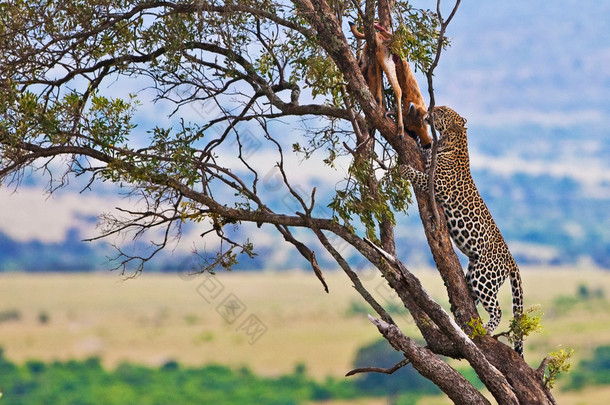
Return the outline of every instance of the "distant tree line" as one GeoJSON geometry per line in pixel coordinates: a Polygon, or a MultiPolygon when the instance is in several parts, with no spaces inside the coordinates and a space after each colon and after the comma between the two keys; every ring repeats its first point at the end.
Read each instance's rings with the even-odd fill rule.
{"type": "MultiPolygon", "coordinates": [[[[307,375],[306,366],[302,364],[297,365],[292,373],[276,377],[260,377],[247,368],[232,369],[226,366],[216,365],[188,368],[175,361],[169,361],[159,368],[123,363],[113,370],[107,370],[101,364],[99,358],[46,363],[38,360],[30,360],[20,366],[6,359],[0,348],[0,387],[4,401],[11,404],[86,404],[105,405],[130,403],[147,404],[192,403],[206,403],[218,405],[249,404],[285,405],[332,399],[346,400],[364,397],[382,397],[388,394],[387,388],[392,387],[392,396],[404,396],[400,403],[406,404],[423,395],[440,393],[436,386],[422,377],[410,367],[393,376],[384,375],[336,379],[329,377],[320,383],[307,375]]],[[[394,356],[399,354],[385,345],[377,343],[362,351],[369,356],[374,353],[391,351],[394,356]]]]}
{"type": "MultiPolygon", "coordinates": [[[[403,405],[414,404],[422,396],[439,394],[438,388],[409,367],[403,368],[393,375],[370,373],[356,378],[342,379],[328,378],[321,383],[307,375],[305,364],[297,365],[292,373],[277,377],[260,377],[247,368],[232,369],[222,365],[210,365],[192,368],[182,366],[175,361],[169,361],[157,368],[124,363],[113,370],[104,369],[98,358],[47,363],[37,360],[31,360],[20,366],[5,358],[0,347],[0,388],[3,400],[11,404],[117,404],[213,403],[217,405],[247,404],[298,404],[313,401],[391,396],[394,403],[403,405]]],[[[562,376],[561,389],[566,390],[579,390],[592,385],[610,385],[610,345],[596,347],[590,358],[582,359],[570,373],[562,376]]],[[[370,359],[375,358],[377,363],[392,364],[401,358],[399,353],[389,348],[380,340],[364,347],[359,351],[354,362],[356,366],[370,364],[370,359]]],[[[482,387],[474,372],[462,370],[463,374],[477,386],[482,387]]]]}

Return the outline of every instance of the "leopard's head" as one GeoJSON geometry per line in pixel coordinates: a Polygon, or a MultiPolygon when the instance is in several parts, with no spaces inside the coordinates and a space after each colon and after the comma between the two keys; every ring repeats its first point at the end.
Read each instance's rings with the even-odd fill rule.
{"type": "MultiPolygon", "coordinates": [[[[440,135],[442,138],[447,133],[456,131],[461,132],[466,130],[465,123],[466,125],[467,120],[463,118],[453,110],[446,106],[436,106],[433,110],[433,114],[434,128],[440,135]]],[[[429,125],[430,122],[429,114],[425,119],[429,125]]]]}
{"type": "MultiPolygon", "coordinates": [[[[438,135],[439,145],[439,151],[462,150],[467,151],[467,142],[466,119],[463,118],[453,110],[445,106],[434,107],[433,114],[434,127],[438,135]]],[[[428,115],[425,119],[428,124],[430,124],[430,118],[428,115]]]]}

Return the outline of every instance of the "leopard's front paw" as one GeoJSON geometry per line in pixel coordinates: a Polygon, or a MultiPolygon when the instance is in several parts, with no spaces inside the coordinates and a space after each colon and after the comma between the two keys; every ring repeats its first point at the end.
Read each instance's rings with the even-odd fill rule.
{"type": "Polygon", "coordinates": [[[398,168],[399,174],[403,177],[404,177],[410,180],[412,179],[415,172],[415,168],[414,170],[411,166],[404,164],[402,164],[398,166],[398,168]]]}

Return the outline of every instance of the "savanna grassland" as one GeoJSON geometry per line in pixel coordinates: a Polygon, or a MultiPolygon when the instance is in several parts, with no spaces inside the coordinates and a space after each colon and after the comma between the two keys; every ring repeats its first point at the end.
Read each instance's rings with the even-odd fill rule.
{"type": "MultiPolygon", "coordinates": [[[[98,357],[104,366],[111,369],[124,361],[151,366],[159,366],[173,360],[186,367],[214,363],[235,367],[247,367],[259,375],[276,376],[293,372],[298,364],[304,364],[309,375],[321,380],[328,376],[340,377],[352,368],[357,350],[379,338],[377,330],[366,319],[366,311],[345,274],[328,272],[325,276],[331,292],[327,295],[313,274],[302,272],[264,273],[222,273],[188,277],[175,274],[145,274],[134,279],[125,279],[116,274],[29,274],[13,273],[0,275],[0,343],[6,358],[19,364],[34,358],[46,362],[98,357]]],[[[523,272],[526,306],[539,305],[544,330],[526,340],[526,359],[536,367],[546,354],[561,347],[574,350],[573,364],[590,356],[596,347],[610,344],[610,272],[570,269],[554,270],[524,268],[523,272]]],[[[594,404],[610,396],[610,389],[596,387],[577,392],[561,392],[561,378],[555,391],[559,403],[594,404]]],[[[419,271],[418,275],[431,295],[446,303],[446,296],[440,278],[433,271],[419,271]]],[[[381,303],[397,303],[388,292],[382,279],[370,274],[360,274],[381,303]]],[[[510,315],[510,290],[505,285],[500,293],[505,315],[499,330],[506,330],[510,315]]],[[[394,316],[398,323],[412,335],[417,333],[406,314],[394,316]]],[[[420,403],[439,403],[439,399],[432,399],[420,403]]]]}

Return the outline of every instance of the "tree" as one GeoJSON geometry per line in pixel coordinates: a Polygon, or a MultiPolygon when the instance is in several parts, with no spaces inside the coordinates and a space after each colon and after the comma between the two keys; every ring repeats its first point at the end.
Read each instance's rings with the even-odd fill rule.
{"type": "Polygon", "coordinates": [[[240,254],[255,255],[254,243],[235,239],[229,230],[254,224],[268,232],[277,232],[304,256],[326,288],[315,251],[326,250],[380,317],[372,320],[386,340],[422,375],[434,383],[456,403],[490,403],[442,357],[466,360],[499,403],[554,403],[543,381],[544,367],[534,371],[510,347],[488,335],[469,337],[478,315],[438,208],[429,195],[414,191],[425,233],[439,272],[447,288],[453,317],[429,297],[418,280],[396,256],[394,233],[395,216],[403,213],[410,200],[408,184],[393,171],[397,163],[407,163],[421,170],[424,161],[415,141],[398,133],[396,124],[375,101],[358,67],[355,54],[356,41],[344,34],[347,20],[359,20],[368,38],[374,33],[373,19],[390,31],[394,27],[410,28],[407,49],[414,65],[426,73],[433,103],[432,72],[439,60],[447,21],[442,18],[439,1],[435,11],[417,10],[404,1],[367,2],[362,6],[355,1],[295,0],[291,3],[268,0],[218,1],[11,1],[0,4],[0,31],[2,59],[0,70],[0,177],[2,184],[18,186],[27,169],[40,169],[48,178],[51,191],[66,184],[71,176],[86,176],[89,185],[106,181],[118,184],[142,202],[138,208],[119,208],[119,214],[103,214],[100,238],[131,233],[137,238],[160,229],[160,237],[147,254],[131,254],[118,247],[117,263],[125,269],[134,264],[137,271],[176,236],[185,222],[199,223],[205,236],[216,235],[222,243],[202,271],[219,266],[230,268],[240,254]],[[399,329],[385,309],[365,290],[348,259],[356,255],[376,267],[402,300],[427,343],[421,346],[399,329]],[[348,174],[338,190],[306,189],[292,181],[291,163],[299,159],[316,159],[330,171],[340,159],[351,162],[348,174]],[[132,120],[141,103],[136,92],[154,92],[154,101],[174,105],[171,117],[158,120],[150,129],[137,127],[132,120]],[[275,175],[291,204],[275,205],[260,187],[267,173],[275,175]],[[327,209],[316,200],[324,193],[333,195],[327,209]],[[279,122],[288,122],[302,132],[278,130],[279,122]],[[134,93],[118,97],[111,92],[131,87],[134,93]],[[204,110],[197,120],[187,118],[191,109],[204,110]],[[206,112],[213,107],[217,113],[211,117],[206,112]]]}

